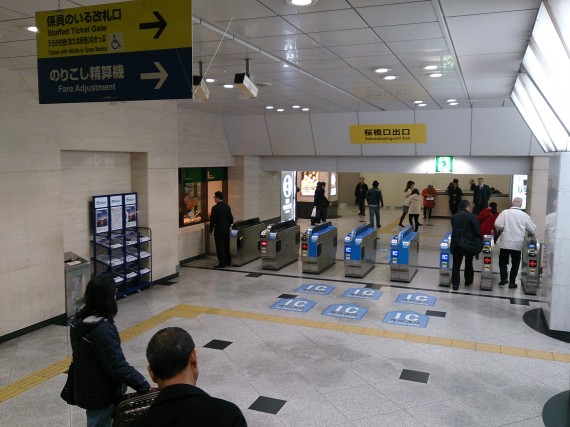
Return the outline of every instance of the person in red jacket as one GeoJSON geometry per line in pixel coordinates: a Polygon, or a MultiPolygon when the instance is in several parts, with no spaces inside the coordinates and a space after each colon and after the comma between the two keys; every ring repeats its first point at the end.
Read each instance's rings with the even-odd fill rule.
{"type": "Polygon", "coordinates": [[[480,225],[481,231],[482,236],[493,234],[495,242],[497,239],[497,231],[495,228],[495,221],[499,214],[497,209],[497,205],[495,202],[491,202],[488,208],[483,209],[478,215],[477,219],[480,225]]]}
{"type": "Polygon", "coordinates": [[[422,190],[423,202],[424,211],[423,214],[423,219],[431,218],[431,214],[432,210],[435,206],[435,199],[437,192],[434,187],[430,184],[422,190]]]}

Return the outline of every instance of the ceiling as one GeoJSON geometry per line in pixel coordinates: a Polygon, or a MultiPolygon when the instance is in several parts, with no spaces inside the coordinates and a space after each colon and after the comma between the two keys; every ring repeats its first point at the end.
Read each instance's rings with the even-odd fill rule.
{"type": "MultiPolygon", "coordinates": [[[[202,111],[225,115],[246,114],[286,114],[300,111],[292,109],[293,104],[310,108],[310,112],[398,111],[420,109],[478,108],[512,106],[510,96],[537,14],[541,0],[321,0],[314,6],[294,7],[281,0],[193,0],[193,50],[194,74],[198,75],[199,61],[206,77],[216,78],[216,82],[208,84],[210,97],[208,101],[190,100],[183,101],[202,111]],[[240,90],[223,88],[223,83],[233,83],[234,74],[246,72],[246,59],[249,59],[249,73],[260,91],[256,99],[242,99],[240,90]],[[388,82],[374,70],[380,67],[390,68],[389,74],[399,77],[388,82]],[[437,65],[443,76],[439,78],[428,77],[433,72],[422,69],[427,65],[437,65]],[[458,106],[448,106],[447,99],[457,99],[458,106]],[[419,107],[413,102],[420,100],[426,103],[426,107],[419,107]],[[272,104],[276,109],[269,111],[264,108],[272,104]],[[278,107],[285,109],[283,113],[275,112],[278,107]]],[[[37,74],[35,36],[21,27],[34,24],[36,11],[120,2],[100,0],[0,0],[0,67],[30,74],[37,74]]]]}

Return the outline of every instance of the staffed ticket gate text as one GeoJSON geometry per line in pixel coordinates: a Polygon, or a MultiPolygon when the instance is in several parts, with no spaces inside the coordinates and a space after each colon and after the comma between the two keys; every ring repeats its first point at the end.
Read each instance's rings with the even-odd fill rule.
{"type": "Polygon", "coordinates": [[[230,252],[232,264],[234,266],[242,266],[259,258],[260,257],[259,240],[260,232],[266,227],[265,223],[260,222],[259,218],[254,218],[233,223],[230,232],[230,252]]]}
{"type": "Polygon", "coordinates": [[[364,224],[353,230],[344,238],[344,251],[345,277],[353,277],[362,278],[375,267],[376,259],[376,249],[377,245],[376,230],[372,224],[364,224]]]}
{"type": "Polygon", "coordinates": [[[337,237],[338,233],[337,228],[333,226],[330,222],[326,222],[319,225],[314,226],[308,229],[301,237],[301,249],[302,271],[310,273],[319,273],[332,266],[335,262],[337,247],[337,237]]]}
{"type": "Polygon", "coordinates": [[[260,232],[260,245],[262,264],[262,269],[267,269],[278,270],[285,266],[298,260],[300,237],[300,226],[296,225],[295,220],[290,220],[270,225],[265,229],[260,232]]]}

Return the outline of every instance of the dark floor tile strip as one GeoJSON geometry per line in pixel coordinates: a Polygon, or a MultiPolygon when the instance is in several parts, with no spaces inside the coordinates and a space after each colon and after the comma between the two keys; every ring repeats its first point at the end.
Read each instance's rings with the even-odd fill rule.
{"type": "Polygon", "coordinates": [[[406,369],[403,369],[399,379],[410,381],[427,384],[429,377],[430,374],[425,372],[418,371],[406,369]]]}
{"type": "Polygon", "coordinates": [[[214,339],[202,347],[207,348],[219,350],[223,350],[233,343],[232,342],[214,339]]]}
{"type": "Polygon", "coordinates": [[[288,401],[268,397],[260,396],[248,409],[271,414],[276,415],[285,404],[288,401]]]}

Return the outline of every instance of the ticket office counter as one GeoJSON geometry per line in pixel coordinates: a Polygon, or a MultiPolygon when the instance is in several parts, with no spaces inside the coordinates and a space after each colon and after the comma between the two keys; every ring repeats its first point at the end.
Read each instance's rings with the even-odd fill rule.
{"type": "MultiPolygon", "coordinates": [[[[449,197],[445,191],[439,191],[439,189],[435,198],[435,206],[432,210],[432,217],[445,218],[451,218],[451,213],[449,209],[449,197]]],[[[492,195],[489,201],[497,203],[497,207],[499,212],[510,208],[511,199],[509,194],[496,194],[492,194],[492,195]]],[[[472,204],[473,198],[473,191],[463,192],[463,199],[467,200],[472,204]]]]}

